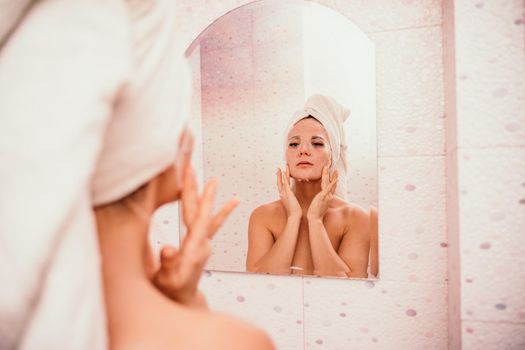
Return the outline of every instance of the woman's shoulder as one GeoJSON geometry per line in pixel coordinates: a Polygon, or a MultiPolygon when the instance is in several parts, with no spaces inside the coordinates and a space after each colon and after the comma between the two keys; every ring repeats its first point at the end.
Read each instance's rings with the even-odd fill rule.
{"type": "Polygon", "coordinates": [[[356,220],[364,219],[369,220],[369,212],[359,205],[357,204],[346,201],[338,197],[334,197],[333,207],[342,213],[346,218],[356,220]]]}
{"type": "Polygon", "coordinates": [[[274,217],[278,215],[282,215],[285,214],[285,210],[280,200],[266,203],[259,206],[252,211],[251,216],[253,218],[257,218],[264,219],[274,217]]]}

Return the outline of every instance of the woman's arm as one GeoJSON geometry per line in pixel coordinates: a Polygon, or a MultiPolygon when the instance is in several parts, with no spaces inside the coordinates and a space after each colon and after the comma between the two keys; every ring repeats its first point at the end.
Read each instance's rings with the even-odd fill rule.
{"type": "Polygon", "coordinates": [[[330,205],[338,178],[337,170],[329,177],[327,166],[322,169],[321,190],[314,198],[311,203],[307,213],[307,217],[309,232],[309,238],[314,269],[314,274],[320,275],[339,276],[345,277],[350,270],[346,263],[340,258],[333,247],[323,222],[323,219],[330,205]]]}
{"type": "Polygon", "coordinates": [[[325,227],[324,226],[322,218],[309,218],[308,221],[310,246],[314,267],[314,274],[326,276],[337,276],[346,277],[351,271],[349,267],[342,258],[341,258],[333,247],[325,227]]]}
{"type": "Polygon", "coordinates": [[[347,273],[348,277],[368,278],[368,274],[367,271],[370,247],[370,219],[368,214],[362,209],[358,207],[356,208],[348,209],[346,213],[346,221],[347,223],[344,235],[338,250],[338,254],[350,268],[350,272],[347,273]]]}
{"type": "MultiPolygon", "coordinates": [[[[159,176],[138,191],[121,201],[95,209],[101,254],[106,307],[109,331],[110,349],[239,349],[268,350],[274,348],[270,340],[262,331],[234,319],[204,310],[188,307],[187,299],[175,302],[162,293],[151,283],[146,272],[145,263],[149,247],[147,237],[150,219],[154,209],[159,205],[157,193],[166,193],[159,190],[167,188],[161,183],[164,176],[159,176]]],[[[213,185],[207,187],[202,196],[188,237],[193,235],[193,244],[201,244],[209,233],[208,228],[214,226],[213,219],[210,214],[215,189],[213,185]]],[[[179,289],[179,293],[191,296],[201,273],[200,268],[202,264],[193,257],[183,253],[182,259],[188,260],[188,269],[181,268],[191,274],[187,280],[187,286],[192,290],[179,289]],[[197,263],[197,272],[191,265],[197,263]]],[[[181,251],[188,248],[189,242],[181,251]]]]}
{"type": "Polygon", "coordinates": [[[378,219],[377,208],[372,206],[370,209],[370,228],[371,226],[370,233],[370,271],[372,275],[377,277],[379,273],[378,244],[378,219]]]}
{"type": "Polygon", "coordinates": [[[246,266],[247,266],[247,271],[286,274],[291,273],[290,267],[293,260],[302,214],[302,210],[290,186],[290,176],[289,169],[287,166],[285,174],[279,168],[276,174],[277,178],[277,185],[281,202],[285,209],[287,217],[287,221],[284,229],[275,241],[272,234],[265,223],[274,220],[273,213],[264,206],[256,209],[251,215],[249,225],[249,243],[246,266]]]}
{"type": "Polygon", "coordinates": [[[289,274],[294,255],[298,234],[301,216],[296,214],[289,216],[284,229],[275,242],[272,234],[265,224],[268,220],[272,220],[270,213],[266,213],[263,207],[255,209],[250,218],[248,238],[249,241],[246,265],[247,271],[254,272],[261,272],[281,274],[289,274]]]}

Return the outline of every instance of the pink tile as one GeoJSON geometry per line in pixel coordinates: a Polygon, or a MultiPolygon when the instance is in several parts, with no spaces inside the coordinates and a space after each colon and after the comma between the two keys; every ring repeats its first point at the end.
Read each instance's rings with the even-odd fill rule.
{"type": "Polygon", "coordinates": [[[252,42],[252,10],[249,8],[243,7],[231,12],[219,18],[207,28],[200,38],[201,50],[204,51],[214,51],[218,49],[223,50],[227,48],[244,47],[250,46],[252,42]]]}
{"type": "Polygon", "coordinates": [[[233,47],[201,52],[201,83],[204,88],[216,88],[235,87],[242,85],[251,84],[253,80],[253,56],[251,47],[233,47]]]}

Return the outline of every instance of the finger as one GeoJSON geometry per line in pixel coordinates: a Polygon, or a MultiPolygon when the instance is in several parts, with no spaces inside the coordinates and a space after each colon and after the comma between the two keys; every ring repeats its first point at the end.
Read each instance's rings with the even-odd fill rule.
{"type": "Polygon", "coordinates": [[[279,167],[276,174],[277,180],[277,186],[280,194],[282,192],[283,186],[282,176],[282,172],[280,168],[279,167]]]}
{"type": "Polygon", "coordinates": [[[338,180],[339,174],[338,170],[334,170],[333,175],[332,181],[335,181],[335,185],[336,186],[332,187],[332,191],[330,192],[334,193],[337,187],[338,180]]]}
{"type": "Polygon", "coordinates": [[[208,259],[211,255],[211,244],[209,240],[207,240],[198,245],[198,249],[193,250],[191,255],[186,255],[181,265],[179,277],[181,281],[185,281],[184,282],[185,289],[193,291],[196,290],[198,283],[202,274],[202,271],[208,259]]]}
{"type": "Polygon", "coordinates": [[[205,187],[200,204],[198,213],[190,234],[200,241],[202,239],[207,237],[207,230],[210,219],[213,203],[215,196],[217,185],[216,179],[211,179],[205,187]]]}
{"type": "Polygon", "coordinates": [[[286,175],[285,179],[289,187],[290,185],[290,170],[288,164],[286,167],[286,175]]]}
{"type": "Polygon", "coordinates": [[[215,215],[211,221],[208,232],[208,238],[211,239],[223,223],[231,213],[238,205],[241,201],[237,198],[233,198],[224,205],[219,212],[215,215]]]}
{"type": "Polygon", "coordinates": [[[184,223],[188,229],[192,226],[198,212],[199,198],[198,199],[197,185],[194,172],[191,166],[187,166],[185,171],[184,186],[182,196],[182,205],[183,219],[184,223]]]}
{"type": "Polygon", "coordinates": [[[322,190],[323,194],[322,197],[323,199],[326,198],[327,195],[332,193],[333,188],[334,189],[337,182],[336,180],[332,180],[324,190],[322,190]]]}
{"type": "Polygon", "coordinates": [[[328,173],[328,169],[325,165],[322,170],[321,179],[321,189],[325,189],[328,185],[330,180],[329,179],[328,173]]]}
{"type": "Polygon", "coordinates": [[[178,259],[177,259],[179,251],[176,247],[170,246],[165,246],[161,249],[160,256],[160,260],[161,264],[160,269],[165,271],[168,272],[173,272],[177,267],[178,263],[178,259]]]}
{"type": "Polygon", "coordinates": [[[187,127],[185,127],[180,136],[179,141],[176,159],[174,164],[176,177],[177,185],[182,187],[184,179],[184,174],[186,167],[190,164],[192,155],[193,147],[193,136],[187,127]]]}
{"type": "Polygon", "coordinates": [[[287,195],[291,193],[290,175],[289,166],[287,165],[285,174],[283,176],[283,181],[285,192],[287,195]]]}

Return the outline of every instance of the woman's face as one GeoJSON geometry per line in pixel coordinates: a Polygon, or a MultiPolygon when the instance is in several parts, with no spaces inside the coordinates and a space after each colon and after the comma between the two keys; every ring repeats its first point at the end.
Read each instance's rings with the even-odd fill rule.
{"type": "Polygon", "coordinates": [[[289,132],[286,153],[286,161],[290,169],[291,177],[297,180],[320,180],[323,167],[331,165],[331,153],[327,134],[321,123],[311,117],[298,121],[289,132]]]}

